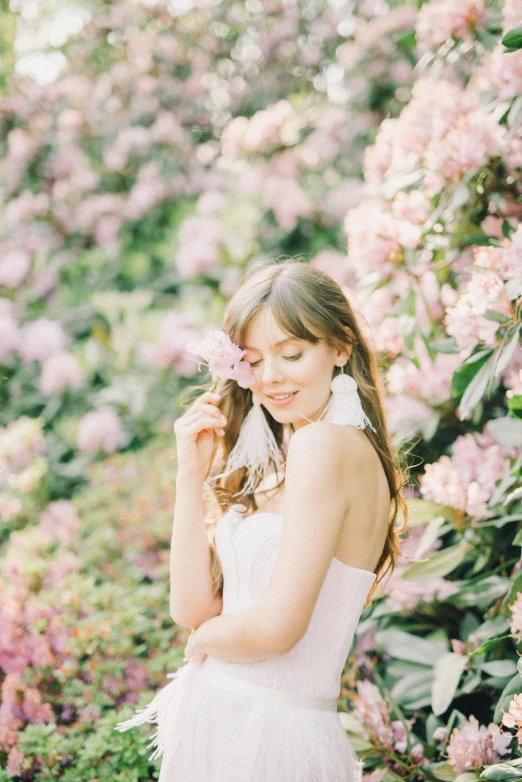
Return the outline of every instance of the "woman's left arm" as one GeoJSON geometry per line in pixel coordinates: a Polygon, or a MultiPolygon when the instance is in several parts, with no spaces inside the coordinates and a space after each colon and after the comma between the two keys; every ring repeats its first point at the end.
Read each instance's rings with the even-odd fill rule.
{"type": "Polygon", "coordinates": [[[192,633],[185,652],[186,659],[197,658],[200,652],[233,662],[251,662],[286,653],[297,644],[306,632],[320,591],[336,549],[344,517],[349,503],[350,489],[361,467],[361,443],[358,436],[351,437],[348,448],[346,434],[339,432],[339,426],[328,422],[316,422],[300,429],[291,436],[288,450],[285,482],[284,521],[280,545],[268,594],[254,605],[238,613],[216,616],[205,622],[192,633]]]}

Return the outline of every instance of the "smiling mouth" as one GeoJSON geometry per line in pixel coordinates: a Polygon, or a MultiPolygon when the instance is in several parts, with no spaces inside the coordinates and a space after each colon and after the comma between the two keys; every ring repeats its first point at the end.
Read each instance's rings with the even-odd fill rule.
{"type": "Polygon", "coordinates": [[[297,391],[295,392],[291,392],[287,394],[281,395],[267,395],[269,399],[273,399],[275,401],[282,401],[286,399],[288,399],[293,396],[297,393],[297,391]]]}

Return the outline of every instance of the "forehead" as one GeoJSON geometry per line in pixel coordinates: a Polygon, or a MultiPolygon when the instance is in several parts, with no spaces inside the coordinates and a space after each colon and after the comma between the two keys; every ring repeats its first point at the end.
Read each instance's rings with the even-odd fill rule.
{"type": "Polygon", "coordinates": [[[246,331],[244,345],[245,349],[267,350],[275,348],[278,343],[296,341],[297,337],[290,335],[279,326],[271,311],[268,307],[263,307],[251,318],[246,331]]]}

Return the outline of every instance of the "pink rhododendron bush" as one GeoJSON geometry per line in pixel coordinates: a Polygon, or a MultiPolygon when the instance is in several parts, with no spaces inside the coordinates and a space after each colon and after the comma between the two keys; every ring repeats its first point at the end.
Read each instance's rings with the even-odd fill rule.
{"type": "Polygon", "coordinates": [[[522,313],[522,0],[329,3],[232,3],[87,2],[71,34],[51,44],[56,71],[48,80],[22,56],[33,11],[17,3],[2,38],[6,67],[0,82],[4,216],[0,228],[0,780],[147,780],[157,778],[159,764],[148,761],[147,731],[119,734],[113,727],[150,696],[182,661],[185,635],[168,617],[168,561],[175,466],[172,424],[180,409],[180,392],[200,379],[194,345],[218,323],[244,269],[253,261],[295,254],[325,270],[342,284],[382,365],[389,429],[410,470],[409,529],[394,571],[364,613],[341,683],[340,716],[371,782],[522,780],[522,313]]]}

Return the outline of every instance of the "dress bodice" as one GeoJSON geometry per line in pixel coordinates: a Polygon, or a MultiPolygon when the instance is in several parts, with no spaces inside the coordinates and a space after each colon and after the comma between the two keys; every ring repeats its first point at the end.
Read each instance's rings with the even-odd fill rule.
{"type": "MultiPolygon", "coordinates": [[[[213,665],[232,675],[266,687],[328,698],[338,698],[340,690],[340,679],[366,599],[375,579],[375,573],[348,565],[334,557],[327,572],[305,635],[288,653],[248,663],[235,663],[209,656],[213,665]]],[[[223,568],[223,615],[241,612],[257,602],[268,593],[280,543],[283,524],[283,515],[260,511],[245,517],[232,507],[219,519],[216,530],[215,546],[223,568]]]]}

